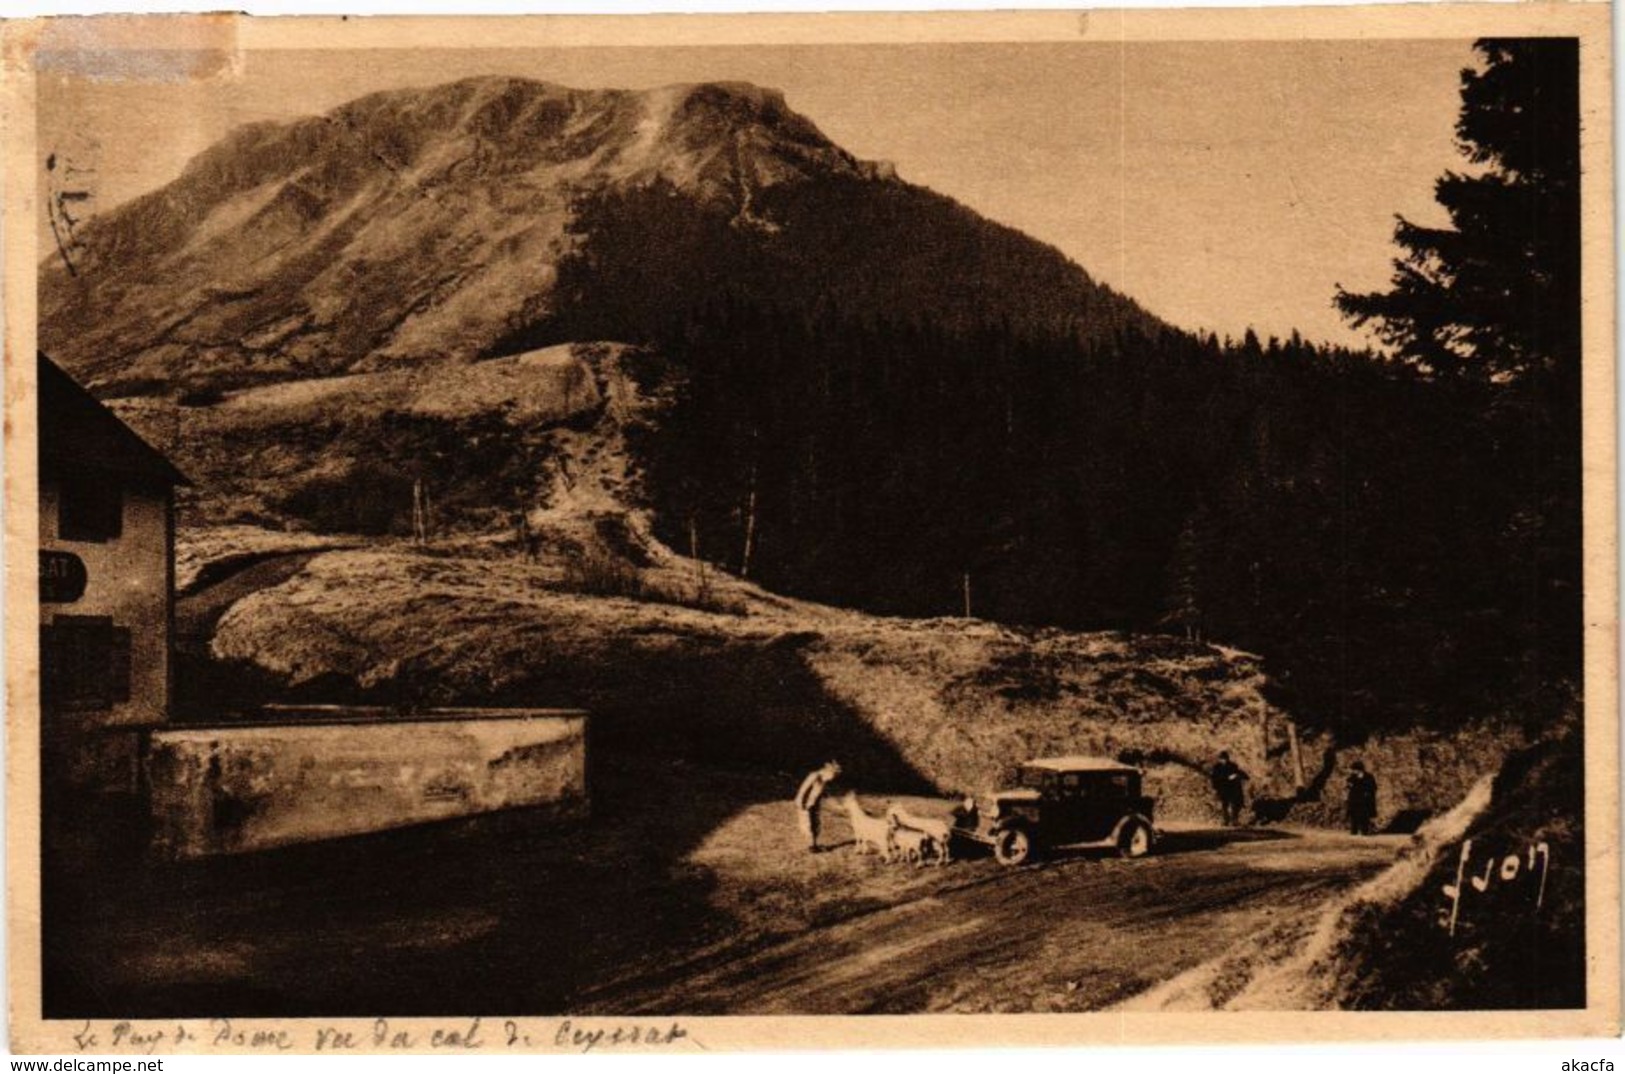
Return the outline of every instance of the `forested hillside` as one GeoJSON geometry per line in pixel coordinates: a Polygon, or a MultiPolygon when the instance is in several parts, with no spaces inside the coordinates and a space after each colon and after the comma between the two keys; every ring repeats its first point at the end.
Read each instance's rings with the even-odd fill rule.
{"type": "Polygon", "coordinates": [[[965,329],[843,314],[831,304],[809,314],[723,296],[694,311],[661,347],[687,377],[676,407],[644,443],[659,532],[667,542],[780,591],[900,615],[963,614],[996,620],[1086,629],[1123,628],[1213,639],[1267,655],[1302,715],[1333,729],[1444,722],[1506,710],[1511,696],[1529,719],[1568,700],[1546,672],[1577,666],[1579,633],[1549,602],[1556,567],[1527,515],[1541,476],[1530,463],[1538,430],[1503,409],[1498,385],[1429,379],[1410,367],[1294,339],[1230,342],[1168,330],[1089,343],[1068,335],[1021,334],[1000,323],[965,329]]]}

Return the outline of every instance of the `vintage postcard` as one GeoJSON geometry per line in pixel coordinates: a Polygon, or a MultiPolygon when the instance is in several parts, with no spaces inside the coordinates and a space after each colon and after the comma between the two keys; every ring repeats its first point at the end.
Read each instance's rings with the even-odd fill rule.
{"type": "Polygon", "coordinates": [[[15,1050],[91,1054],[604,1051],[1617,1035],[1620,1027],[1611,8],[1578,3],[1208,11],[374,19],[201,16],[43,20],[4,27],[6,612],[9,994],[15,1050]]]}

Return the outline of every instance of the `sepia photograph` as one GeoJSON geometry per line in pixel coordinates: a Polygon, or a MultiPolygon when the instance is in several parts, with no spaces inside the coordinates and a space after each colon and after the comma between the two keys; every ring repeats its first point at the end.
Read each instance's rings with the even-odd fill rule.
{"type": "Polygon", "coordinates": [[[954,1035],[958,1016],[1003,1016],[977,1042],[1178,1037],[1366,1032],[1316,1014],[1429,1014],[1477,1020],[1385,1023],[1419,1035],[1618,1035],[1619,856],[1610,8],[1581,4],[1326,11],[356,20],[207,16],[47,20],[6,26],[6,455],[8,857],[12,1047],[19,1051],[577,1050],[588,1039],[654,1049],[770,1040],[772,1016],[812,1016],[821,1046],[954,1035]]]}

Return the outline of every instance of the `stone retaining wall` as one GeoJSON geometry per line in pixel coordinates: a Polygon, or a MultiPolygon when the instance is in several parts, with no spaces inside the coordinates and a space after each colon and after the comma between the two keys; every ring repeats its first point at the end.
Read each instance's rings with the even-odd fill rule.
{"type": "Polygon", "coordinates": [[[565,710],[483,709],[432,711],[419,716],[396,717],[360,709],[283,710],[273,719],[255,723],[171,727],[149,731],[145,767],[151,803],[155,850],[164,857],[187,858],[252,850],[356,834],[505,809],[547,806],[559,811],[561,818],[586,815],[585,713],[565,710]]]}

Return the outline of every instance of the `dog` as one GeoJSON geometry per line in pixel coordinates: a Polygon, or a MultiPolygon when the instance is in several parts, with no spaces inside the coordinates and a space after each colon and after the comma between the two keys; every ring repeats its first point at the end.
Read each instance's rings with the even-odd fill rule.
{"type": "Polygon", "coordinates": [[[899,827],[892,833],[901,858],[917,867],[923,866],[931,857],[941,861],[942,853],[935,837],[918,829],[899,827]]]}
{"type": "Polygon", "coordinates": [[[952,822],[946,819],[926,817],[911,813],[893,802],[888,806],[887,817],[900,830],[910,830],[923,833],[935,847],[935,860],[938,865],[946,864],[951,858],[950,845],[953,827],[952,822]]]}
{"type": "Polygon", "coordinates": [[[861,806],[854,792],[847,792],[842,799],[843,805],[847,812],[855,840],[855,852],[866,853],[871,849],[888,862],[894,859],[897,849],[895,837],[896,824],[890,817],[869,815],[861,806]]]}

